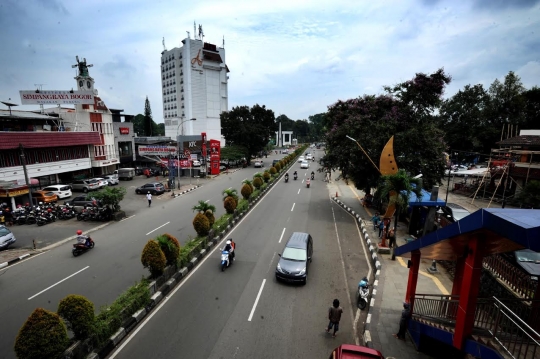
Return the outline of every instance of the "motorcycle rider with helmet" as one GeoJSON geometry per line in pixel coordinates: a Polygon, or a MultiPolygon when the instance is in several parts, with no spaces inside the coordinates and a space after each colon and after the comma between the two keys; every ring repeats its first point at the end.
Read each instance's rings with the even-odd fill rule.
{"type": "Polygon", "coordinates": [[[76,239],[78,244],[82,244],[87,247],[89,247],[89,237],[84,235],[83,234],[82,230],[77,230],[77,235],[76,239]]]}
{"type": "Polygon", "coordinates": [[[312,171],[311,174],[311,178],[313,181],[314,177],[314,171],[312,171]]]}
{"type": "Polygon", "coordinates": [[[289,178],[289,174],[287,172],[285,175],[285,181],[287,182],[289,178]]]}
{"type": "Polygon", "coordinates": [[[235,244],[233,240],[232,239],[228,239],[226,242],[226,247],[225,245],[224,250],[229,252],[229,261],[231,262],[233,261],[235,257],[235,253],[234,248],[235,250],[235,244]]]}
{"type": "Polygon", "coordinates": [[[296,181],[297,177],[297,171],[294,171],[293,176],[294,174],[294,178],[296,181]]]}

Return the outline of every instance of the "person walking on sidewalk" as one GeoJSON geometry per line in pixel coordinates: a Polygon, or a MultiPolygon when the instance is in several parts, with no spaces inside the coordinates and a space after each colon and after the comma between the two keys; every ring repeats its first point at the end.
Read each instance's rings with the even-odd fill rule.
{"type": "Polygon", "coordinates": [[[152,200],[152,196],[149,190],[146,196],[146,197],[148,201],[148,207],[152,206],[151,205],[152,200]]]}
{"type": "Polygon", "coordinates": [[[378,227],[380,219],[381,220],[378,212],[376,212],[374,216],[371,219],[373,223],[373,228],[375,231],[378,227]]]}
{"type": "Polygon", "coordinates": [[[333,333],[332,337],[336,338],[336,334],[339,329],[339,323],[343,310],[340,306],[339,307],[340,303],[338,299],[334,299],[333,302],[333,306],[330,307],[328,313],[329,323],[326,329],[325,329],[328,334],[333,327],[333,333]]]}
{"type": "Polygon", "coordinates": [[[399,324],[399,330],[397,334],[393,334],[393,336],[399,339],[404,341],[405,339],[405,335],[407,328],[408,321],[410,317],[411,312],[410,311],[410,304],[406,302],[403,303],[403,308],[399,324]]]}
{"type": "Polygon", "coordinates": [[[378,235],[381,240],[383,232],[383,231],[385,227],[384,221],[382,220],[380,220],[378,225],[379,233],[378,235]]]}

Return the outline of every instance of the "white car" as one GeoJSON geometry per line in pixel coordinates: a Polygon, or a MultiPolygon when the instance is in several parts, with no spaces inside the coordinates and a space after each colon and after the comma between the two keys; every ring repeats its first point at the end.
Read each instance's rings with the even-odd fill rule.
{"type": "Polygon", "coordinates": [[[300,156],[298,160],[299,163],[300,161],[300,163],[304,161],[305,161],[305,157],[304,156],[300,156]]]}
{"type": "Polygon", "coordinates": [[[255,161],[254,163],[254,167],[256,168],[260,168],[264,166],[263,165],[262,161],[255,161]]]}
{"type": "Polygon", "coordinates": [[[198,160],[193,160],[192,163],[192,167],[200,167],[201,165],[200,161],[198,160]]]}
{"type": "Polygon", "coordinates": [[[109,186],[115,185],[119,184],[119,179],[117,175],[107,175],[103,177],[105,178],[103,179],[107,180],[109,186]]]}
{"type": "Polygon", "coordinates": [[[58,199],[68,198],[72,196],[72,192],[70,186],[68,185],[51,185],[44,188],[43,189],[44,192],[51,192],[57,195],[58,199]]]}
{"type": "Polygon", "coordinates": [[[301,169],[305,169],[303,168],[308,169],[309,167],[309,162],[308,162],[304,160],[304,161],[301,162],[301,169]]]}
{"type": "Polygon", "coordinates": [[[306,156],[306,160],[309,160],[307,161],[312,160],[312,156],[313,155],[309,154],[306,156]]]}
{"type": "Polygon", "coordinates": [[[103,178],[93,178],[98,181],[98,189],[100,189],[108,186],[108,182],[107,179],[103,178]]]}

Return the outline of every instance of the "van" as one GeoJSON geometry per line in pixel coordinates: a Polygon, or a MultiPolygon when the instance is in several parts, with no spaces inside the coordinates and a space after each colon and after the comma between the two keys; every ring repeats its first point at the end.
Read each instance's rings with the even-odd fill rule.
{"type": "Polygon", "coordinates": [[[313,241],[310,234],[301,232],[295,232],[291,234],[282,254],[279,254],[280,259],[277,265],[275,273],[277,281],[281,280],[289,282],[300,282],[306,285],[309,268],[308,267],[312,261],[313,251],[313,241]]]}
{"type": "Polygon", "coordinates": [[[119,169],[114,171],[114,174],[117,174],[119,179],[122,180],[133,180],[133,177],[135,177],[135,169],[133,168],[121,168],[119,169]]]}

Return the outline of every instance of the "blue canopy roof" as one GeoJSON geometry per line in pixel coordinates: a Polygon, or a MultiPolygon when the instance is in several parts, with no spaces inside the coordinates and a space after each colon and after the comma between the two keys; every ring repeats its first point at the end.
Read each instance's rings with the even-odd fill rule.
{"type": "MultiPolygon", "coordinates": [[[[412,206],[445,206],[446,202],[438,198],[435,202],[430,200],[431,196],[431,193],[423,189],[422,190],[421,194],[422,194],[421,198],[418,198],[414,192],[410,193],[409,201],[409,205],[412,206]]],[[[403,192],[401,193],[405,193],[407,192],[403,192]]]]}
{"type": "Polygon", "coordinates": [[[405,245],[395,248],[395,255],[409,257],[412,251],[419,250],[423,258],[442,260],[455,260],[465,252],[469,239],[478,235],[482,236],[483,246],[486,250],[485,255],[508,252],[527,248],[540,253],[540,210],[528,209],[512,209],[493,208],[489,209],[481,209],[452,224],[433,232],[405,245]]]}

